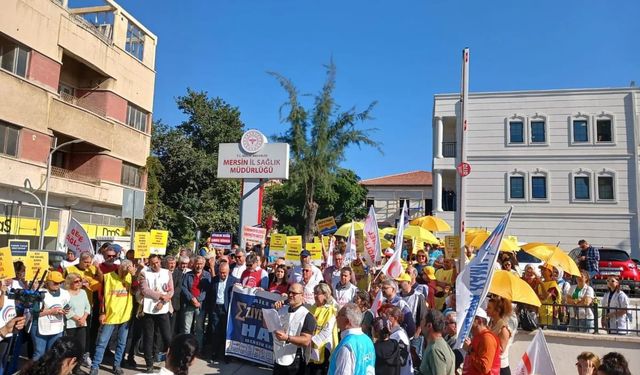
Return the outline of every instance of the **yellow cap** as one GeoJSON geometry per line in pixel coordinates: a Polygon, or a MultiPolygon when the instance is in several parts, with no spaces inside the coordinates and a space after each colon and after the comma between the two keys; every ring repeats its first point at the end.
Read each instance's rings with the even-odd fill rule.
{"type": "Polygon", "coordinates": [[[423,273],[425,273],[429,279],[435,280],[436,279],[435,274],[435,268],[431,266],[425,266],[423,269],[423,273]]]}
{"type": "Polygon", "coordinates": [[[51,281],[57,283],[65,282],[64,281],[65,279],[64,278],[60,272],[56,271],[52,271],[48,273],[47,277],[47,281],[51,281]]]}
{"type": "Polygon", "coordinates": [[[411,281],[411,277],[405,272],[402,272],[395,280],[399,282],[400,282],[404,281],[409,282],[411,281]]]}

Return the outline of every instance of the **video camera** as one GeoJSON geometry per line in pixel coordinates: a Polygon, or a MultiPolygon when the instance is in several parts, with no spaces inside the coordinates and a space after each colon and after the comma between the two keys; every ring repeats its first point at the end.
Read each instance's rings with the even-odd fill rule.
{"type": "Polygon", "coordinates": [[[45,292],[39,290],[39,286],[41,286],[48,272],[46,269],[34,290],[34,285],[41,270],[37,270],[33,278],[30,282],[27,289],[18,289],[12,288],[7,292],[7,298],[15,300],[16,316],[23,316],[25,310],[32,310],[34,306],[38,306],[44,301],[45,292]]]}

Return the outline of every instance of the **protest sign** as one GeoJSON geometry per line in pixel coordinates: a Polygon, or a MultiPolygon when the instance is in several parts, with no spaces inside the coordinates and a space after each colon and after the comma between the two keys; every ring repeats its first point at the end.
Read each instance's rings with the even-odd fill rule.
{"type": "Polygon", "coordinates": [[[269,256],[277,258],[285,256],[287,237],[285,234],[272,234],[270,239],[269,256]]]}
{"type": "Polygon", "coordinates": [[[291,264],[300,265],[300,253],[302,250],[302,236],[287,236],[287,242],[285,259],[287,263],[291,264]]]}
{"type": "Polygon", "coordinates": [[[355,230],[354,235],[355,233],[356,250],[357,254],[361,254],[364,253],[365,249],[364,238],[364,230],[355,230]]]}
{"type": "Polygon", "coordinates": [[[93,245],[89,236],[85,230],[79,222],[74,218],[72,218],[69,224],[65,238],[65,244],[68,250],[73,251],[76,257],[79,257],[81,253],[86,252],[94,253],[93,245]]]}
{"type": "Polygon", "coordinates": [[[363,231],[364,237],[364,257],[365,261],[369,267],[375,267],[381,259],[381,247],[376,216],[373,205],[369,208],[369,212],[365,220],[365,226],[363,231]]]}
{"type": "Polygon", "coordinates": [[[12,279],[15,278],[15,271],[12,258],[11,251],[10,247],[4,247],[0,249],[0,280],[12,279]]]}
{"type": "Polygon", "coordinates": [[[30,249],[30,241],[28,240],[10,239],[8,241],[8,246],[10,250],[12,255],[16,256],[26,256],[26,254],[30,249]]]}
{"type": "Polygon", "coordinates": [[[134,248],[134,258],[148,258],[151,253],[150,248],[151,234],[148,232],[136,232],[134,240],[135,243],[134,248]]]}
{"type": "Polygon", "coordinates": [[[225,355],[230,355],[268,366],[272,366],[274,362],[273,357],[273,336],[263,325],[263,309],[272,309],[276,301],[284,299],[281,295],[267,292],[253,288],[247,288],[235,285],[233,288],[229,305],[229,312],[227,318],[227,332],[225,350],[225,355]]]}
{"type": "Polygon", "coordinates": [[[246,245],[247,244],[253,245],[260,244],[264,244],[266,236],[266,228],[261,228],[248,226],[244,226],[242,234],[242,243],[246,245]]]}
{"type": "Polygon", "coordinates": [[[162,255],[166,254],[166,249],[168,241],[168,231],[164,230],[151,230],[149,240],[149,250],[151,254],[158,254],[162,255]]]}
{"type": "Polygon", "coordinates": [[[32,280],[37,270],[41,271],[39,275],[41,276],[43,271],[49,269],[49,253],[46,251],[28,251],[24,261],[26,270],[25,271],[25,278],[28,282],[32,280]]]}
{"type": "Polygon", "coordinates": [[[231,233],[221,232],[213,232],[210,237],[210,241],[211,245],[215,248],[220,248],[230,250],[232,245],[232,237],[231,233]]]}
{"type": "Polygon", "coordinates": [[[306,243],[305,245],[305,249],[309,251],[311,254],[311,262],[315,265],[319,267],[322,263],[322,245],[319,243],[306,243]]]}
{"type": "Polygon", "coordinates": [[[460,240],[460,236],[445,236],[445,259],[458,259],[459,257],[461,247],[460,240]]]}
{"type": "Polygon", "coordinates": [[[333,216],[325,218],[324,218],[317,221],[316,224],[319,233],[323,235],[329,235],[337,231],[337,225],[335,220],[333,216]]]}

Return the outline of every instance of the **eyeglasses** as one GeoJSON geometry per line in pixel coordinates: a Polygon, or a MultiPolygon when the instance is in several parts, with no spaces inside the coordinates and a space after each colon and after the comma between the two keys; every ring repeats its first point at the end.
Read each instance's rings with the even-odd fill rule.
{"type": "Polygon", "coordinates": [[[292,295],[299,295],[303,293],[301,292],[297,292],[289,290],[287,293],[287,294],[292,295]]]}
{"type": "Polygon", "coordinates": [[[74,283],[80,283],[83,281],[79,279],[77,279],[72,282],[74,283]]]}

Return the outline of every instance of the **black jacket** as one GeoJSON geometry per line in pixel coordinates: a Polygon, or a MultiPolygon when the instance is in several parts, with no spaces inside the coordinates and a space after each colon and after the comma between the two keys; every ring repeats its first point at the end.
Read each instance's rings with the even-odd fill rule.
{"type": "MultiPolygon", "coordinates": [[[[213,308],[216,303],[217,294],[219,285],[221,280],[220,276],[216,275],[212,280],[211,285],[211,290],[209,293],[209,298],[207,298],[207,302],[206,307],[207,311],[213,311],[213,308]]],[[[235,283],[240,282],[230,274],[227,277],[225,288],[224,299],[225,310],[228,311],[229,309],[229,304],[231,296],[232,289],[235,283]]]]}
{"type": "Polygon", "coordinates": [[[173,272],[172,275],[174,292],[171,300],[174,311],[179,311],[181,307],[181,288],[183,277],[183,272],[180,268],[176,268],[173,272]]]}
{"type": "Polygon", "coordinates": [[[402,362],[400,350],[400,347],[397,341],[392,339],[388,339],[383,341],[379,341],[374,344],[376,359],[375,365],[376,369],[376,375],[399,375],[402,362]]]}

